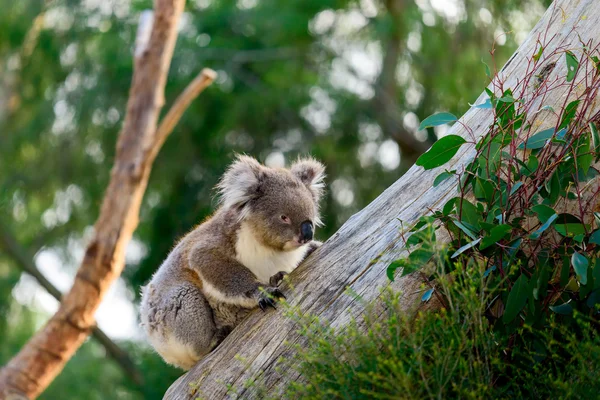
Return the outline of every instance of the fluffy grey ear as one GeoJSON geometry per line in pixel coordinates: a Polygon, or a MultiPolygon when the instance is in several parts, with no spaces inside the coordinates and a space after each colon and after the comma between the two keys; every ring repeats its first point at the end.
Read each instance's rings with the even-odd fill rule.
{"type": "Polygon", "coordinates": [[[216,187],[220,196],[219,201],[223,207],[228,208],[242,207],[249,201],[257,196],[259,186],[264,173],[265,168],[258,161],[251,157],[240,154],[227,170],[216,187]]]}
{"type": "Polygon", "coordinates": [[[325,173],[325,166],[318,161],[312,158],[306,158],[304,159],[298,159],[291,167],[291,172],[303,182],[311,191],[316,202],[318,202],[323,194],[325,173]]]}

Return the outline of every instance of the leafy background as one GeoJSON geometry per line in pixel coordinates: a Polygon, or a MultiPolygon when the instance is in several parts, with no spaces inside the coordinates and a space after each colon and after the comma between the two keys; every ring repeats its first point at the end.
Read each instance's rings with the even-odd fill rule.
{"type": "MultiPolygon", "coordinates": [[[[136,305],[140,285],[146,282],[168,252],[174,241],[210,213],[214,205],[212,188],[236,151],[250,154],[270,165],[281,165],[301,154],[310,153],[327,164],[328,192],[323,209],[325,226],[317,235],[326,240],[347,218],[370,202],[413,164],[417,156],[445,133],[445,126],[418,131],[420,119],[441,110],[462,115],[488,82],[482,61],[500,68],[541,15],[550,1],[454,0],[368,0],[354,1],[332,0],[197,0],[188,2],[169,75],[166,93],[167,107],[203,66],[218,70],[219,80],[193,103],[157,158],[142,208],[140,224],[129,247],[125,272],[98,314],[99,324],[129,353],[147,382],[141,386],[133,384],[95,342],[89,339],[42,398],[159,398],[180,372],[168,367],[147,348],[136,328],[136,305]]],[[[67,291],[95,220],[114,156],[115,141],[123,118],[132,71],[132,51],[139,12],[152,6],[149,1],[55,0],[0,1],[0,236],[12,238],[57,288],[67,291]]],[[[23,273],[15,254],[0,246],[0,364],[7,362],[56,307],[56,302],[23,273]]]]}

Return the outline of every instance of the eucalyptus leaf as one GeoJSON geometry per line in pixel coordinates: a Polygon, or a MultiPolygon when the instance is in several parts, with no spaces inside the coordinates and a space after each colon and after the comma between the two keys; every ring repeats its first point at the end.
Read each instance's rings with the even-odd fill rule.
{"type": "Polygon", "coordinates": [[[527,139],[517,147],[520,149],[537,149],[541,148],[545,145],[547,141],[553,137],[555,131],[554,128],[551,128],[540,131],[527,139]]]}
{"type": "Polygon", "coordinates": [[[477,236],[468,228],[462,223],[459,221],[455,219],[453,219],[452,222],[468,236],[475,240],[477,239],[477,236]]]}
{"type": "Polygon", "coordinates": [[[447,162],[457,153],[459,149],[466,141],[465,139],[457,135],[449,135],[443,137],[434,143],[432,147],[425,153],[420,156],[416,161],[416,165],[421,166],[427,170],[441,166],[447,162]]]}
{"type": "Polygon", "coordinates": [[[465,245],[461,247],[452,254],[451,258],[454,258],[461,254],[465,251],[472,248],[478,244],[482,239],[480,238],[477,239],[472,241],[465,245]]]}
{"type": "Polygon", "coordinates": [[[576,114],[577,108],[580,102],[580,100],[575,100],[566,105],[561,118],[561,122],[559,126],[559,129],[567,128],[570,123],[574,120],[576,114]]]}
{"type": "Polygon", "coordinates": [[[567,75],[566,79],[568,83],[569,82],[572,81],[575,77],[579,67],[579,61],[571,51],[566,51],[565,53],[566,59],[567,71],[567,75]]]}
{"type": "Polygon", "coordinates": [[[406,265],[406,261],[402,259],[398,260],[396,260],[389,264],[386,271],[387,276],[389,280],[393,282],[394,281],[394,277],[395,271],[399,268],[404,268],[406,265]]]}
{"type": "Polygon", "coordinates": [[[419,130],[422,130],[431,127],[437,126],[457,121],[457,117],[450,113],[446,112],[441,112],[443,113],[438,113],[430,116],[424,119],[419,126],[419,130]]]}
{"type": "Polygon", "coordinates": [[[545,223],[551,216],[556,214],[556,211],[550,207],[546,205],[542,204],[539,204],[532,207],[531,206],[531,210],[537,214],[539,219],[541,223],[545,223]]]}
{"type": "Polygon", "coordinates": [[[456,170],[451,170],[453,171],[445,171],[438,175],[435,179],[433,183],[433,187],[436,187],[441,183],[447,179],[455,175],[456,174],[456,170]]]}
{"type": "Polygon", "coordinates": [[[432,288],[428,290],[422,295],[421,300],[422,302],[426,302],[429,301],[434,291],[434,288],[432,288]]]}
{"type": "Polygon", "coordinates": [[[505,237],[512,229],[511,225],[506,224],[502,224],[494,227],[490,232],[489,236],[484,237],[480,246],[478,249],[483,250],[489,247],[505,237]]]}
{"type": "Polygon", "coordinates": [[[567,315],[569,315],[573,313],[573,308],[570,304],[566,303],[556,306],[550,306],[549,309],[554,312],[558,314],[567,315]]]}
{"type": "Polygon", "coordinates": [[[592,233],[589,238],[588,243],[600,245],[600,229],[598,229],[592,233]]]}
{"type": "Polygon", "coordinates": [[[576,251],[573,254],[571,258],[571,263],[574,269],[577,276],[578,281],[583,285],[587,285],[587,275],[589,264],[589,260],[583,255],[576,251]]]}
{"type": "Polygon", "coordinates": [[[554,227],[558,233],[559,233],[563,236],[572,237],[581,234],[585,234],[589,227],[590,226],[579,223],[557,223],[554,227]]]}
{"type": "Polygon", "coordinates": [[[554,221],[558,218],[558,214],[553,214],[553,215],[549,217],[545,223],[541,226],[535,232],[531,233],[529,237],[532,239],[538,239],[544,231],[548,229],[554,221]]]}
{"type": "Polygon", "coordinates": [[[503,322],[506,324],[512,322],[514,319],[525,305],[527,301],[529,294],[529,287],[528,280],[526,276],[522,274],[515,282],[508,296],[504,313],[503,318],[503,322]]]}

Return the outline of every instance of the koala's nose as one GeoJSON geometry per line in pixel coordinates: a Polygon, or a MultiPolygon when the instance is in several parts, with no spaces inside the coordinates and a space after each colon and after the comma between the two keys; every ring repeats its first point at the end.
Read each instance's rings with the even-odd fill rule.
{"type": "Polygon", "coordinates": [[[306,221],[301,224],[300,235],[300,240],[302,243],[306,243],[312,240],[313,236],[313,226],[311,222],[310,221],[306,221]]]}

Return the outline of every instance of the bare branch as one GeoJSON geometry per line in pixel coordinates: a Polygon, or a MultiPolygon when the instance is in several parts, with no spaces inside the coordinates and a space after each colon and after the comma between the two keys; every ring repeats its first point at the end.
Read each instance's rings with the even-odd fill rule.
{"type": "MultiPolygon", "coordinates": [[[[115,161],[95,229],[95,234],[88,246],[71,290],[65,295],[58,311],[47,323],[0,372],[0,397],[16,396],[32,398],[37,396],[48,386],[85,339],[95,325],[94,315],[102,299],[112,283],[121,273],[124,266],[125,249],[138,223],[140,205],[148,182],[152,164],[166,136],[159,136],[156,127],[159,114],[164,102],[164,89],[177,35],[177,26],[185,4],[185,0],[154,0],[154,21],[147,47],[135,57],[134,71],[124,124],[119,135],[115,161]]],[[[178,117],[169,124],[174,125],[178,117]]]]}
{"type": "MultiPolygon", "coordinates": [[[[0,245],[13,260],[19,268],[35,278],[42,287],[57,300],[60,302],[63,294],[41,273],[35,264],[34,259],[28,251],[20,245],[13,235],[6,229],[4,223],[0,223],[0,245]]],[[[119,365],[131,380],[138,385],[143,385],[143,378],[141,374],[126,351],[122,349],[105,333],[97,325],[92,328],[92,336],[105,348],[107,355],[119,364],[119,365]]]]}

